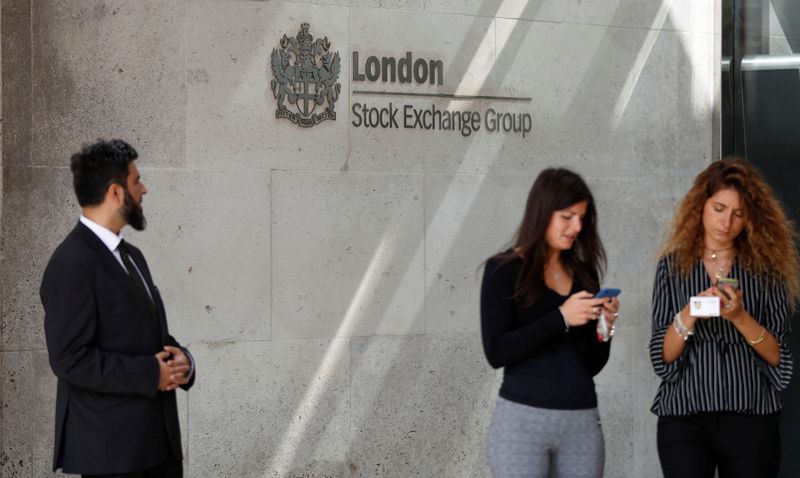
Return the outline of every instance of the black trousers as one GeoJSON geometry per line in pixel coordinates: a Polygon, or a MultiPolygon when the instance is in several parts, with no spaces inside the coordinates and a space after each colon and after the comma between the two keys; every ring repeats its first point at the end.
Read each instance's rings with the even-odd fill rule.
{"type": "Polygon", "coordinates": [[[780,413],[765,415],[751,415],[727,412],[715,412],[683,416],[663,416],[658,419],[657,439],[660,464],[665,478],[713,478],[717,467],[720,478],[775,478],[779,470],[781,455],[780,430],[780,413]]]}
{"type": "Polygon", "coordinates": [[[82,475],[83,478],[182,478],[183,474],[182,459],[171,457],[163,463],[154,467],[139,471],[126,473],[94,475],[82,475]]]}

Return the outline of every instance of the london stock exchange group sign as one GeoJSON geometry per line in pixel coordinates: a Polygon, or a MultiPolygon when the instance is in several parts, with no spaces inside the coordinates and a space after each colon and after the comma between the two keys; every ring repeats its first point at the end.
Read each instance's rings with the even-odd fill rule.
{"type": "Polygon", "coordinates": [[[284,35],[280,42],[280,48],[274,48],[271,57],[271,65],[274,77],[270,84],[272,93],[277,100],[276,118],[285,118],[302,127],[311,127],[323,121],[336,119],[335,104],[340,94],[341,86],[337,81],[340,73],[340,58],[338,52],[331,52],[327,37],[315,40],[310,32],[310,23],[302,23],[300,31],[294,38],[284,35]]]}

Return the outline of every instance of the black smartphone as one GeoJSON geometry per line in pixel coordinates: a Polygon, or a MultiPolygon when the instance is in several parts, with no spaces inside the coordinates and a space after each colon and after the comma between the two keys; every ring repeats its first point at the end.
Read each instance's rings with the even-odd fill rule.
{"type": "Polygon", "coordinates": [[[727,300],[731,300],[732,298],[724,288],[723,286],[727,285],[733,289],[738,289],[739,285],[739,280],[732,278],[718,278],[716,286],[720,292],[724,295],[727,300]]]}

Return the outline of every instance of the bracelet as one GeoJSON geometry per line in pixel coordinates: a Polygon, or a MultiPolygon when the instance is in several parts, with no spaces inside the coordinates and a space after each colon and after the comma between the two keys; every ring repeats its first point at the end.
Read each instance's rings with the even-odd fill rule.
{"type": "Polygon", "coordinates": [[[681,313],[679,312],[674,316],[673,326],[677,335],[685,341],[687,341],[690,336],[694,335],[695,331],[694,328],[690,329],[686,327],[681,318],[681,313]]]}
{"type": "Polygon", "coordinates": [[[766,336],[766,330],[762,325],[761,330],[761,332],[758,338],[757,338],[753,340],[747,339],[747,342],[752,346],[759,344],[765,340],[766,336]]]}

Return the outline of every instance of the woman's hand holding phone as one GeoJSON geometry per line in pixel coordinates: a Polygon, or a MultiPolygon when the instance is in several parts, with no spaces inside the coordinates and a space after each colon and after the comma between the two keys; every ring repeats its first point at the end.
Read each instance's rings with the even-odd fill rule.
{"type": "Polygon", "coordinates": [[[743,308],[742,298],[743,296],[741,290],[738,290],[739,280],[723,278],[718,280],[717,286],[710,289],[710,293],[720,298],[721,303],[720,312],[720,316],[725,319],[734,322],[742,316],[743,308]]]}
{"type": "Polygon", "coordinates": [[[570,296],[560,307],[561,312],[565,320],[569,326],[578,326],[583,325],[592,320],[598,320],[603,304],[607,302],[608,298],[594,298],[593,294],[586,291],[581,291],[570,296]]]}

